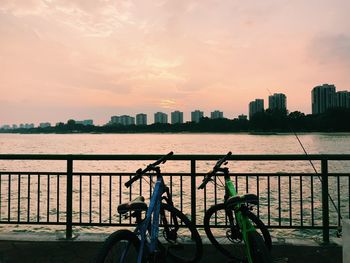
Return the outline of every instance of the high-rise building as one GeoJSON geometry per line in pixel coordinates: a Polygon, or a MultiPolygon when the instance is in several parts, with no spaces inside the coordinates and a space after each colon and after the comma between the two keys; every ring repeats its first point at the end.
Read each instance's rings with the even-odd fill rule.
{"type": "Polygon", "coordinates": [[[120,116],[112,116],[110,122],[108,123],[113,124],[121,124],[120,121],[120,116]]]}
{"type": "Polygon", "coordinates": [[[135,125],[135,118],[127,115],[124,115],[120,116],[120,118],[121,124],[126,126],[129,125],[135,125]]]}
{"type": "Polygon", "coordinates": [[[78,121],[74,122],[77,124],[81,124],[85,126],[93,125],[93,120],[92,119],[88,119],[86,120],[78,121]]]}
{"type": "Polygon", "coordinates": [[[191,121],[194,122],[198,123],[204,116],[204,115],[203,111],[198,110],[194,110],[196,111],[191,112],[191,121]]]}
{"type": "Polygon", "coordinates": [[[224,118],[223,116],[223,112],[216,110],[212,112],[211,113],[211,119],[219,119],[224,118]]]}
{"type": "Polygon", "coordinates": [[[29,129],[34,128],[34,124],[32,123],[28,124],[30,123],[25,123],[27,124],[21,124],[20,123],[19,128],[24,129],[29,129]]]}
{"type": "Polygon", "coordinates": [[[335,106],[336,97],[335,96],[336,92],[336,88],[334,85],[324,84],[322,86],[318,86],[314,87],[311,93],[312,97],[312,114],[319,114],[323,113],[327,111],[327,109],[332,108],[335,106]]]}
{"type": "Polygon", "coordinates": [[[173,111],[175,112],[171,112],[171,124],[182,124],[183,122],[183,112],[177,111],[173,111]]]}
{"type": "Polygon", "coordinates": [[[40,123],[39,126],[40,128],[44,128],[51,127],[51,124],[48,122],[43,122],[45,123],[40,123]]]}
{"type": "Polygon", "coordinates": [[[141,114],[137,114],[136,117],[136,125],[147,125],[147,115],[143,113],[139,113],[141,114]]]}
{"type": "Polygon", "coordinates": [[[168,123],[168,115],[166,113],[160,112],[156,112],[154,115],[154,123],[168,123]]]}
{"type": "Polygon", "coordinates": [[[117,124],[126,126],[129,125],[134,125],[135,123],[135,118],[127,115],[123,115],[121,116],[112,116],[111,119],[110,124],[117,124]]]}
{"type": "Polygon", "coordinates": [[[348,91],[337,91],[335,95],[335,105],[336,107],[345,108],[350,108],[350,92],[348,91]]]}
{"type": "Polygon", "coordinates": [[[30,123],[25,123],[27,124],[21,124],[20,123],[19,128],[24,129],[29,129],[34,128],[34,124],[32,123],[28,124],[30,123]]]}
{"type": "Polygon", "coordinates": [[[250,120],[253,116],[254,115],[259,112],[264,112],[264,100],[262,99],[255,99],[255,101],[251,101],[249,104],[249,118],[250,120]]]}
{"type": "Polygon", "coordinates": [[[287,106],[286,95],[281,93],[274,93],[273,95],[269,96],[269,109],[272,110],[286,110],[287,108],[287,106]]]}

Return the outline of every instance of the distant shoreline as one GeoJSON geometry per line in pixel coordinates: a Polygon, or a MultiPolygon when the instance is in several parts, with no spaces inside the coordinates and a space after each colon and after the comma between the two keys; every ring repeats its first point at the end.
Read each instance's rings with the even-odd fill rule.
{"type": "Polygon", "coordinates": [[[217,119],[212,119],[205,117],[198,122],[190,122],[173,124],[165,123],[155,123],[147,125],[124,125],[117,123],[100,126],[86,125],[70,120],[66,123],[60,123],[55,126],[28,128],[11,129],[10,127],[0,129],[0,133],[5,133],[38,134],[43,133],[47,134],[52,133],[63,134],[86,133],[106,134],[111,133],[120,134],[127,133],[131,134],[150,133],[173,133],[177,134],[182,133],[216,133],[227,134],[244,132],[259,135],[271,135],[279,133],[287,133],[300,132],[304,133],[313,132],[323,132],[327,133],[342,132],[350,132],[350,109],[338,108],[334,108],[322,114],[316,115],[305,115],[300,112],[293,112],[289,113],[285,111],[268,111],[256,113],[250,120],[246,119],[227,119],[223,118],[217,119]]]}
{"type": "MultiPolygon", "coordinates": [[[[187,131],[179,132],[167,131],[169,132],[164,131],[160,132],[161,131],[147,132],[85,132],[81,131],[77,132],[24,132],[8,132],[0,131],[0,134],[18,134],[22,135],[39,134],[54,134],[58,135],[71,134],[97,134],[95,135],[104,134],[185,134],[236,134],[259,135],[266,135],[266,136],[295,134],[291,131],[275,131],[271,132],[257,131],[231,131],[229,132],[225,131],[219,132],[221,131],[210,132],[212,131],[205,131],[201,132],[195,131],[187,131]]],[[[320,133],[329,134],[333,133],[342,134],[350,134],[350,131],[297,131],[294,133],[301,134],[307,134],[320,133]]]]}

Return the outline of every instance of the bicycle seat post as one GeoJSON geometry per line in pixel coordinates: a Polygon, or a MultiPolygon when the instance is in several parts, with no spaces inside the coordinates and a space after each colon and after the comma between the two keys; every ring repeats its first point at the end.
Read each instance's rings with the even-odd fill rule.
{"type": "Polygon", "coordinates": [[[136,211],[134,212],[134,216],[136,219],[136,224],[138,224],[142,222],[142,217],[141,216],[142,212],[140,211],[136,211]]]}

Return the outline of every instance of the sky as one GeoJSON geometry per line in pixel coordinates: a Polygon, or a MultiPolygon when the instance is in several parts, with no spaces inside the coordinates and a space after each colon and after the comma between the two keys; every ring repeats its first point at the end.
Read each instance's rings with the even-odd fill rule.
{"type": "Polygon", "coordinates": [[[149,121],[153,121],[153,113],[159,111],[169,113],[175,110],[184,111],[184,120],[189,120],[191,111],[198,109],[209,115],[211,111],[222,110],[226,118],[233,118],[241,114],[248,114],[248,103],[257,98],[263,98],[267,107],[269,93],[284,93],[287,97],[287,107],[289,111],[311,112],[311,91],[313,87],[325,83],[336,84],[337,90],[350,90],[350,1],[346,0],[230,0],[129,0],[125,1],[103,0],[0,0],[0,125],[11,124],[50,122],[54,124],[59,121],[93,119],[96,124],[106,124],[113,115],[134,115],[141,112],[149,114],[149,121]]]}

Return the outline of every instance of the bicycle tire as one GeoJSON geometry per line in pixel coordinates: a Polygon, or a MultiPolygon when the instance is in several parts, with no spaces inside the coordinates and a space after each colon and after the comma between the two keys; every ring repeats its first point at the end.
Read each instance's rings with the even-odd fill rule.
{"type": "Polygon", "coordinates": [[[122,263],[137,262],[138,252],[139,252],[140,242],[136,235],[132,232],[128,230],[118,230],[110,235],[105,241],[100,249],[96,259],[96,263],[122,263]],[[123,251],[125,253],[123,256],[123,251]]]}
{"type": "MultiPolygon", "coordinates": [[[[211,243],[223,254],[229,258],[239,261],[246,261],[246,252],[244,244],[239,227],[234,223],[231,227],[229,218],[231,215],[234,219],[234,212],[231,210],[226,210],[224,203],[223,203],[212,206],[208,209],[205,214],[204,219],[204,228],[207,236],[211,243]],[[231,237],[233,236],[232,232],[235,231],[237,238],[235,240],[231,237]],[[224,234],[219,235],[222,230],[224,234]]],[[[246,211],[245,213],[247,217],[261,235],[269,252],[272,247],[271,237],[269,231],[261,220],[255,215],[249,211],[246,211]]]]}
{"type": "Polygon", "coordinates": [[[250,249],[250,253],[252,260],[252,262],[257,263],[268,263],[272,262],[270,251],[268,251],[268,249],[262,237],[259,233],[255,232],[249,232],[248,235],[248,240],[250,249]]]}
{"type": "Polygon", "coordinates": [[[174,207],[170,205],[165,203],[161,203],[159,233],[158,239],[160,248],[167,253],[174,262],[189,263],[199,262],[201,258],[203,251],[202,241],[198,232],[194,224],[180,211],[174,207]],[[176,230],[175,229],[172,218],[169,216],[171,215],[175,216],[179,225],[179,228],[176,232],[176,237],[174,236],[171,237],[166,234],[164,223],[164,215],[166,219],[166,223],[172,230],[176,230]]]}

